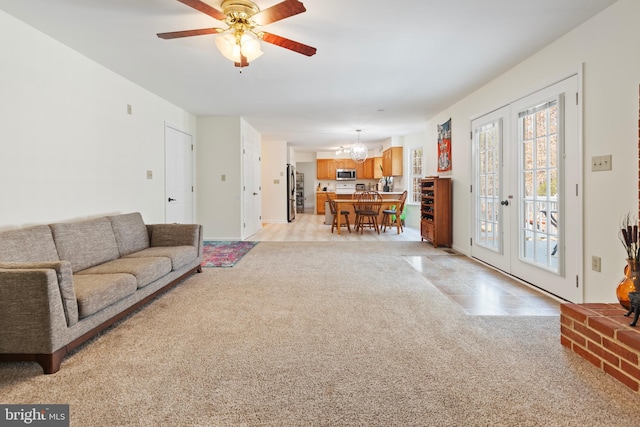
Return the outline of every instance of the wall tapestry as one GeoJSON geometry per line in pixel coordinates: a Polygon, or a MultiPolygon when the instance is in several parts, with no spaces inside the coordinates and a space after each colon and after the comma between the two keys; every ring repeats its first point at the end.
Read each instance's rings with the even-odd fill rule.
{"type": "Polygon", "coordinates": [[[438,125],[438,172],[442,172],[451,170],[452,166],[451,147],[451,119],[450,119],[442,125],[438,125]]]}

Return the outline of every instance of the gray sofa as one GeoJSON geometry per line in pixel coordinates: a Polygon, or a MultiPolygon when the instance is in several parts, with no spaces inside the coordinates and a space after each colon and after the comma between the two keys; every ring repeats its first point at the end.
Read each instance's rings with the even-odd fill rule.
{"type": "Polygon", "coordinates": [[[195,224],[165,224],[145,225],[139,212],[68,223],[58,223],[0,232],[0,361],[35,361],[41,365],[45,373],[50,374],[58,371],[65,354],[194,272],[201,272],[202,248],[202,226],[195,224]]]}

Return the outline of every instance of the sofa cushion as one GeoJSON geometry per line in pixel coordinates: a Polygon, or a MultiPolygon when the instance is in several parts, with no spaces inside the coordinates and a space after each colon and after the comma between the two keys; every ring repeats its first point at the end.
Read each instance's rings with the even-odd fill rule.
{"type": "Polygon", "coordinates": [[[75,287],[78,304],[78,312],[81,319],[89,316],[105,308],[134,293],[137,289],[135,277],[129,274],[97,274],[93,275],[87,274],[81,275],[75,274],[73,279],[75,287]]]}
{"type": "Polygon", "coordinates": [[[50,225],[60,259],[71,262],[73,271],[77,272],[114,259],[119,258],[119,252],[110,220],[105,217],[95,219],[70,223],[60,223],[50,225]]]}
{"type": "Polygon", "coordinates": [[[200,236],[200,227],[192,224],[153,224],[151,227],[151,236],[150,247],[156,247],[190,245],[198,248],[200,236]]]}
{"type": "Polygon", "coordinates": [[[197,249],[192,246],[175,246],[171,247],[153,247],[129,254],[125,258],[156,257],[165,257],[170,259],[172,264],[172,270],[175,271],[196,260],[197,256],[197,249]]]}
{"type": "Polygon", "coordinates": [[[0,233],[0,261],[5,262],[47,262],[60,260],[49,226],[42,225],[32,227],[7,231],[0,233]]]}
{"type": "Polygon", "coordinates": [[[149,234],[146,226],[143,221],[141,214],[136,212],[136,213],[125,214],[108,217],[111,222],[119,251],[121,257],[134,252],[140,251],[149,247],[149,234]]]}
{"type": "Polygon", "coordinates": [[[152,258],[123,258],[110,261],[79,272],[75,276],[102,274],[109,275],[119,273],[124,273],[133,275],[136,280],[137,288],[141,288],[171,272],[171,259],[164,257],[156,257],[152,258]]]}

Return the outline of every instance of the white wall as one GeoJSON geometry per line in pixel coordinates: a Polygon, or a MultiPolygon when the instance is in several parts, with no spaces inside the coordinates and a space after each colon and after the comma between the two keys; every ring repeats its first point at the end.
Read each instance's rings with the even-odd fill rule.
{"type": "Polygon", "coordinates": [[[195,117],[123,78],[0,10],[0,50],[2,57],[0,68],[0,114],[2,125],[0,144],[0,229],[134,211],[140,211],[147,223],[164,222],[164,122],[195,136],[195,117]],[[133,106],[133,115],[127,115],[127,103],[133,106]],[[153,171],[153,179],[146,180],[146,170],[153,171]]]}
{"type": "Polygon", "coordinates": [[[287,182],[286,169],[288,150],[287,143],[270,141],[262,144],[262,219],[264,223],[287,223],[287,182]]]}
{"type": "MultiPolygon", "coordinates": [[[[625,263],[625,253],[617,237],[619,221],[624,213],[638,211],[638,88],[640,81],[640,55],[638,55],[640,4],[637,0],[620,0],[606,10],[511,70],[432,118],[427,125],[427,153],[436,153],[437,125],[452,117],[452,146],[454,190],[454,248],[469,253],[470,171],[470,119],[516,99],[545,85],[584,64],[584,160],[584,281],[586,302],[616,302],[615,289],[625,263]],[[609,172],[591,172],[589,160],[593,155],[613,154],[613,170],[609,172]],[[593,272],[590,268],[592,255],[602,256],[602,273],[593,272]]],[[[436,174],[436,160],[428,156],[426,174],[436,174]]]]}
{"type": "Polygon", "coordinates": [[[240,117],[207,116],[197,118],[198,149],[197,162],[197,195],[198,199],[197,214],[197,221],[203,226],[205,240],[241,240],[242,212],[242,121],[240,117]]]}

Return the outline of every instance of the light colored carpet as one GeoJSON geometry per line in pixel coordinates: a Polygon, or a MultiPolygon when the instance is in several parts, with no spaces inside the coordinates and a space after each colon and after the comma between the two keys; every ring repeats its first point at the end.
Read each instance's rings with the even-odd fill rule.
{"type": "Polygon", "coordinates": [[[0,364],[0,403],[70,403],[72,426],[154,426],[459,426],[584,426],[637,425],[638,396],[560,345],[558,317],[469,317],[402,259],[402,255],[447,254],[418,242],[343,242],[261,242],[232,269],[206,269],[66,357],[58,374],[43,376],[38,365],[30,363],[0,364]]]}

